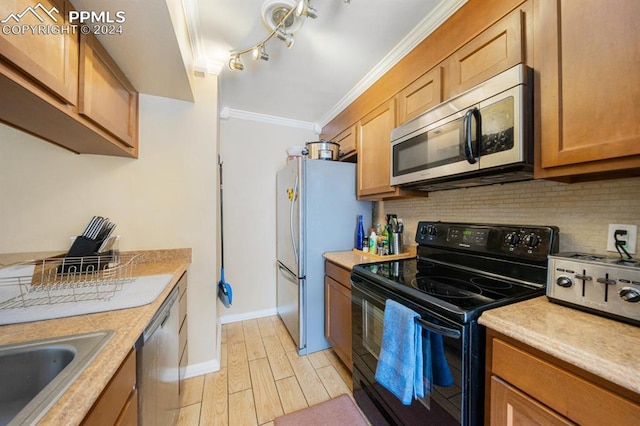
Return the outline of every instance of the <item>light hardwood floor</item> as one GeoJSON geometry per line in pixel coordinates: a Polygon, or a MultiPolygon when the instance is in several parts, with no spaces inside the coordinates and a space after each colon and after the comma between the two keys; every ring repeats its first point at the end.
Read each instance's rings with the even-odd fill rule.
{"type": "Polygon", "coordinates": [[[185,381],[185,389],[181,396],[181,405],[178,426],[228,425],[232,426],[271,425],[276,417],[310,406],[346,393],[351,395],[352,387],[351,374],[331,349],[300,357],[295,350],[295,346],[283,323],[277,316],[273,316],[222,325],[221,360],[221,369],[217,372],[191,378],[185,381]]]}

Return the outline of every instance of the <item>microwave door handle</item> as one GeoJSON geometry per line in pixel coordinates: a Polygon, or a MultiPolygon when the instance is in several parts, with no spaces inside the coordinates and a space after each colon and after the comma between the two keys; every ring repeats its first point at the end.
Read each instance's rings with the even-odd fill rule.
{"type": "Polygon", "coordinates": [[[478,149],[481,137],[481,118],[479,109],[475,107],[466,111],[463,124],[464,128],[464,138],[465,140],[464,155],[469,164],[475,164],[478,160],[475,158],[479,156],[478,149]],[[476,122],[475,143],[472,137],[472,130],[473,118],[476,122]],[[474,144],[476,149],[474,151],[474,144]]]}

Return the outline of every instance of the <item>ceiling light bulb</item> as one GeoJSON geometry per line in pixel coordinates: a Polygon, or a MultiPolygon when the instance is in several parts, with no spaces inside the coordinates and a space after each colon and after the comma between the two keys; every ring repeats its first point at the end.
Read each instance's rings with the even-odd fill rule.
{"type": "Polygon", "coordinates": [[[299,17],[302,16],[306,16],[314,19],[317,18],[317,10],[310,6],[309,1],[310,0],[301,0],[297,5],[295,14],[299,17]]]}
{"type": "Polygon", "coordinates": [[[269,55],[266,53],[265,46],[263,45],[258,45],[253,48],[252,52],[252,56],[254,60],[256,60],[260,59],[265,60],[265,61],[269,59],[269,55]]]}
{"type": "Polygon", "coordinates": [[[228,65],[231,71],[232,70],[238,70],[240,71],[244,69],[244,67],[239,55],[233,55],[229,61],[228,65]]]}
{"type": "Polygon", "coordinates": [[[294,40],[292,35],[285,32],[280,28],[278,28],[276,32],[277,37],[284,42],[287,48],[291,48],[294,44],[294,40]]]}

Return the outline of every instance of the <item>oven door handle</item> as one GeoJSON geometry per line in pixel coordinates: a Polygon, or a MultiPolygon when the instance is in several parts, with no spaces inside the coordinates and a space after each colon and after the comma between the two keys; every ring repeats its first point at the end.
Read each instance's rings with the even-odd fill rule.
{"type": "MultiPolygon", "coordinates": [[[[429,331],[447,337],[455,339],[461,339],[461,334],[459,330],[448,328],[425,320],[421,318],[416,318],[415,320],[416,324],[429,331]]],[[[374,300],[384,311],[385,301],[379,296],[363,288],[359,283],[362,282],[359,278],[351,277],[352,288],[356,288],[356,290],[364,295],[370,300],[374,300]]]]}
{"type": "Polygon", "coordinates": [[[416,324],[420,326],[424,329],[437,334],[441,335],[445,337],[456,339],[460,339],[461,335],[459,330],[452,329],[436,324],[432,323],[420,318],[415,319],[416,324]]]}

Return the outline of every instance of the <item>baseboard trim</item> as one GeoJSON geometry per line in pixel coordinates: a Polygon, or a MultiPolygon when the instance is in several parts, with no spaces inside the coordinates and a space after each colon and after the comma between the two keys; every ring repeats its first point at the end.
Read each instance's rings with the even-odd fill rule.
{"type": "Polygon", "coordinates": [[[226,315],[219,317],[220,324],[224,324],[242,321],[252,319],[261,318],[263,317],[277,315],[277,308],[268,309],[259,311],[248,312],[241,314],[226,315]]]}
{"type": "Polygon", "coordinates": [[[216,359],[201,363],[188,365],[185,370],[185,379],[210,373],[216,372],[220,370],[219,353],[218,355],[218,359],[216,359]]]}

